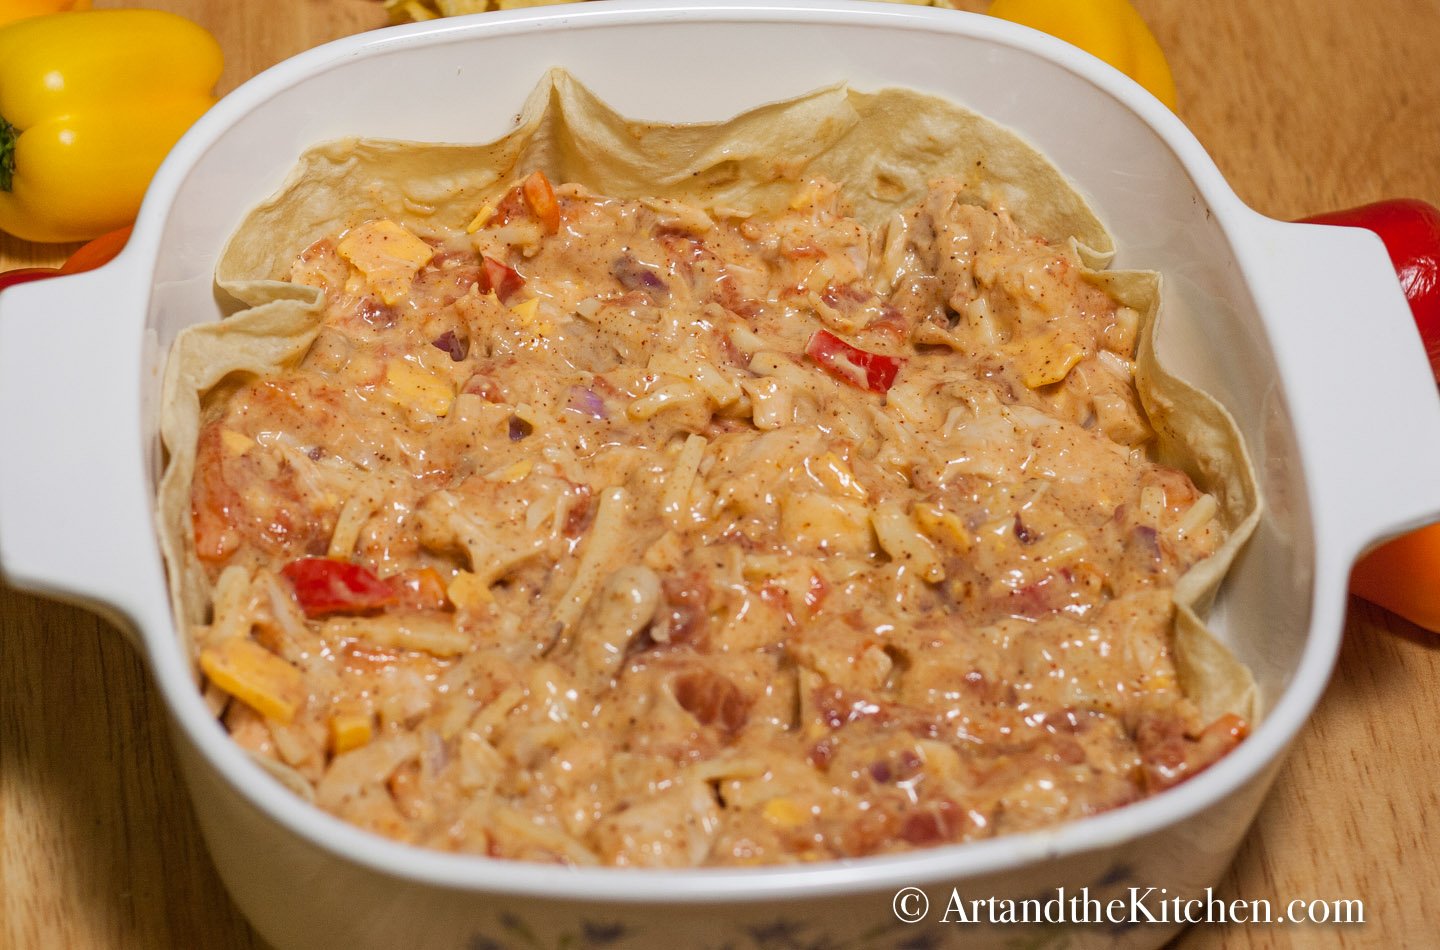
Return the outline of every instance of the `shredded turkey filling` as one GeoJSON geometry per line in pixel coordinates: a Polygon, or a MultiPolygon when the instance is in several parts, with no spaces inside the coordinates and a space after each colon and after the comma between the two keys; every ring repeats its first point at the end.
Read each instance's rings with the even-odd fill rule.
{"type": "Polygon", "coordinates": [[[293,263],[290,279],[325,291],[325,325],[302,363],[278,375],[233,380],[207,398],[191,502],[196,549],[214,584],[213,615],[195,645],[232,737],[306,786],[320,807],[383,835],[435,848],[538,861],[655,866],[775,863],[867,855],[1032,829],[1117,807],[1191,777],[1238,743],[1247,726],[1233,715],[1204,723],[1180,688],[1172,654],[1172,585],[1224,541],[1213,498],[1149,455],[1153,437],[1130,377],[1140,316],[1087,280],[1074,253],[1021,232],[1003,209],[965,203],[949,179],[875,233],[848,218],[833,184],[809,181],[782,215],[736,219],[671,202],[620,200],[532,176],[477,217],[468,232],[420,235],[381,219],[313,244],[293,263]]]}

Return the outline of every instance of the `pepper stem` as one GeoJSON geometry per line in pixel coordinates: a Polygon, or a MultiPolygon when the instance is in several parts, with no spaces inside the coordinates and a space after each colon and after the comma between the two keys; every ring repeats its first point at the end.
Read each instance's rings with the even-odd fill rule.
{"type": "Polygon", "coordinates": [[[15,160],[15,147],[19,132],[4,117],[0,115],[0,191],[11,192],[16,167],[15,160]]]}

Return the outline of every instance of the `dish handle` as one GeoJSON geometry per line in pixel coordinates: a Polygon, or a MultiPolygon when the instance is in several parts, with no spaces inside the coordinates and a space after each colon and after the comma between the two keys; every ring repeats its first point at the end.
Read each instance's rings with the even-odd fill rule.
{"type": "Polygon", "coordinates": [[[1440,518],[1440,397],[1423,344],[1383,242],[1372,232],[1352,227],[1282,222],[1258,216],[1249,256],[1260,270],[1254,284],[1262,308],[1285,317],[1272,326],[1276,353],[1312,486],[1312,501],[1321,547],[1337,556],[1344,572],[1364,549],[1391,536],[1440,518]]]}
{"type": "Polygon", "coordinates": [[[109,265],[100,270],[13,286],[0,293],[0,534],[0,575],[13,586],[87,607],[115,623],[133,639],[134,604],[153,530],[143,472],[140,409],[142,336],[132,319],[118,319],[121,310],[144,298],[143,285],[129,269],[109,265]]]}

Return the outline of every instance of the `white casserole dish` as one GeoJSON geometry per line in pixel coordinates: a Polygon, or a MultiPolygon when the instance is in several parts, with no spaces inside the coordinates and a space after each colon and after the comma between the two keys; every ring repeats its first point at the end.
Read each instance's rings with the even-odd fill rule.
{"type": "MultiPolygon", "coordinates": [[[[144,656],[168,705],[175,739],[211,853],[234,898],[266,939],[279,947],[802,946],[998,945],[1026,937],[1024,928],[937,925],[953,885],[965,898],[1052,898],[1059,887],[1107,900],[1138,886],[1168,897],[1196,897],[1219,878],[1259,807],[1286,747],[1318,699],[1338,650],[1349,566],[1367,543],[1440,514],[1440,399],[1385,251],[1373,234],[1272,221],[1244,208],[1183,124],[1130,80],[1069,46],[1001,21],[943,10],[876,4],[669,1],[552,7],[397,28],[334,42],[277,66],[224,99],[184,138],[155,179],[130,244],[114,264],[90,274],[9,289],[0,301],[0,563],[10,583],[92,606],[123,628],[144,656]],[[563,65],[623,113],[664,122],[714,119],[841,80],[866,89],[900,85],[941,94],[1013,128],[1041,149],[1089,196],[1121,248],[1115,264],[1163,271],[1168,318],[1162,351],[1170,366],[1223,401],[1241,424],[1260,474],[1267,514],[1215,605],[1216,627],[1256,675],[1266,712],[1251,738],[1210,770],[1154,799],[1046,832],[887,857],[793,868],[650,872],[553,868],[418,851],[356,830],[292,797],[233,746],[199,698],[173,626],[153,524],[154,488],[161,470],[156,428],[164,355],[181,327],[221,316],[211,277],[220,248],[251,206],[277,188],[306,146],[346,135],[479,142],[503,135],[531,87],[551,65],[563,65]],[[924,887],[932,901],[928,924],[904,925],[892,911],[892,897],[903,886],[924,887]]],[[[1070,946],[1157,946],[1179,926],[1122,927],[1076,925],[1070,946]]]]}

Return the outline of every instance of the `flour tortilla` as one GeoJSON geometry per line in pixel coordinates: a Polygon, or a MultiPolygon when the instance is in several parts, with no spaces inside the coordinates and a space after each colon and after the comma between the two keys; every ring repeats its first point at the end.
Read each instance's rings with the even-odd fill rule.
{"type": "Polygon", "coordinates": [[[1135,378],[1165,461],[1186,471],[1202,489],[1215,495],[1229,538],[1218,553],[1189,572],[1176,588],[1175,651],[1182,685],[1207,721],[1229,710],[1252,720],[1258,711],[1253,677],[1199,619],[1235,556],[1258,522],[1260,504],[1253,468],[1234,422],[1221,405],[1163,369],[1153,346],[1161,292],[1158,274],[1101,271],[1113,255],[1113,242],[1085,200],[1042,155],[1009,130],[944,100],[900,88],[865,94],[839,85],[759,108],[718,124],[670,125],[632,121],[612,111],[564,71],[555,70],[531,94],[512,133],[485,146],[353,140],[324,144],[306,153],[282,190],[252,211],[225,249],[217,268],[217,284],[240,308],[223,321],[190,327],[178,338],[167,367],[162,434],[170,458],[159,492],[160,525],[176,612],[184,631],[206,620],[209,586],[195,556],[189,499],[203,395],[231,373],[262,374],[296,362],[307,351],[321,323],[320,292],[283,281],[293,259],[310,243],[371,219],[387,217],[423,234],[463,228],[482,204],[537,167],[556,182],[575,181],[597,192],[623,197],[674,198],[712,208],[754,213],[785,208],[800,180],[821,176],[840,183],[857,219],[872,229],[919,200],[931,179],[951,175],[965,183],[965,196],[980,204],[1001,203],[1022,228],[1074,248],[1097,282],[1144,317],[1135,378]]]}

